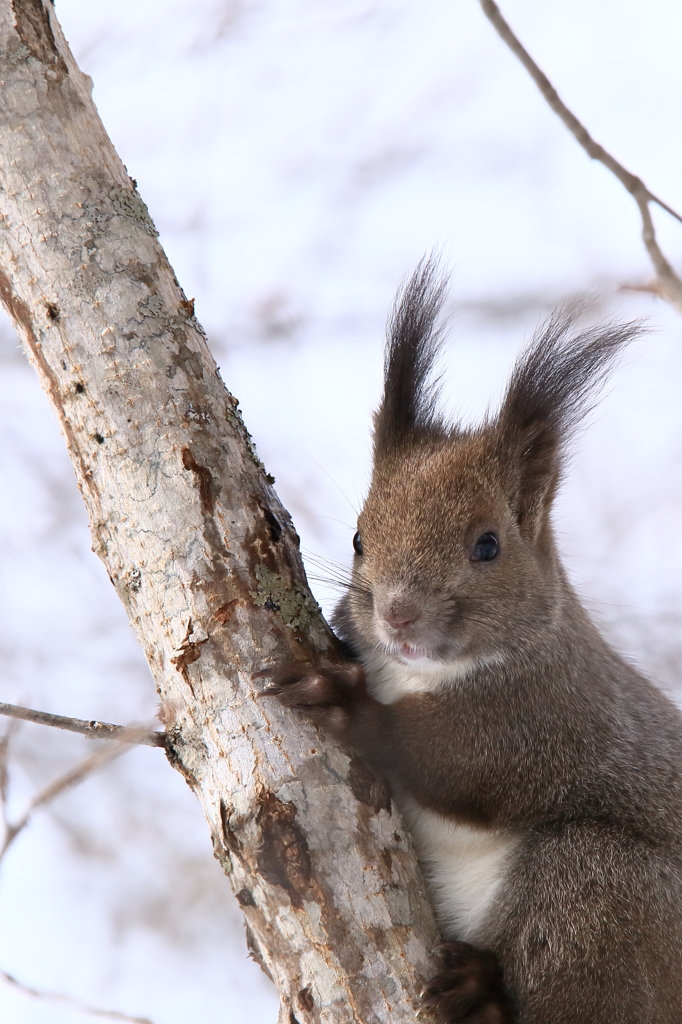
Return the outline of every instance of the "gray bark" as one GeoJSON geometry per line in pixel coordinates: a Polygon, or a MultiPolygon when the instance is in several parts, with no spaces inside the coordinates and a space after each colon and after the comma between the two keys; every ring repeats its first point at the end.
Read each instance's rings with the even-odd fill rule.
{"type": "Polygon", "coordinates": [[[245,912],[253,953],[276,982],[282,998],[281,1022],[400,1022],[413,1020],[419,989],[431,971],[430,953],[437,935],[407,835],[383,793],[360,763],[273,703],[257,700],[251,673],[267,664],[298,659],[339,658],[335,642],[307,587],[292,521],[281,506],[208,349],[206,339],[159,245],[151,217],[105,133],[91,99],[89,79],[76,67],[49,1],[0,0],[0,66],[3,100],[0,112],[0,292],[57,415],[89,515],[94,549],[103,561],[149,660],[172,738],[171,757],[203,804],[215,849],[245,912]]]}

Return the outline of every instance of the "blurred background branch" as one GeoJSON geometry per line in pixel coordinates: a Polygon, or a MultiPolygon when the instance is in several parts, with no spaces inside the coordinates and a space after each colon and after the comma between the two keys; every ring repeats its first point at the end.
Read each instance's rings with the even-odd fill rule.
{"type": "MultiPolygon", "coordinates": [[[[32,797],[22,814],[14,821],[9,820],[6,811],[6,790],[3,799],[3,813],[5,821],[5,836],[0,848],[0,861],[4,858],[10,846],[21,832],[29,825],[35,811],[49,804],[62,793],[80,783],[92,773],[126,752],[130,743],[140,742],[137,740],[123,738],[119,741],[109,742],[54,780],[32,797]]],[[[9,746],[3,747],[4,770],[7,771],[7,758],[9,746]]],[[[129,730],[130,734],[134,734],[135,730],[129,730]]]]}
{"type": "MultiPolygon", "coordinates": [[[[0,864],[15,840],[30,823],[36,810],[46,807],[61,794],[82,782],[94,772],[125,752],[128,743],[139,742],[131,737],[136,730],[127,730],[130,735],[127,741],[108,743],[50,783],[35,795],[17,820],[11,821],[7,809],[10,784],[10,758],[11,740],[16,731],[14,722],[0,737],[0,797],[4,827],[4,835],[0,850],[0,864]]],[[[60,1003],[91,1016],[134,1024],[153,1024],[148,1018],[128,1015],[120,1012],[92,1006],[66,994],[39,989],[25,984],[7,972],[0,970],[0,979],[25,995],[52,1003],[60,1003]]]]}
{"type": "Polygon", "coordinates": [[[124,1022],[124,1024],[154,1024],[148,1017],[131,1016],[117,1011],[108,1010],[97,1007],[91,1006],[72,997],[59,992],[43,991],[26,985],[12,975],[0,970],[0,980],[13,987],[23,994],[38,1000],[61,1004],[74,1009],[80,1013],[99,1018],[114,1021],[124,1022]]]}

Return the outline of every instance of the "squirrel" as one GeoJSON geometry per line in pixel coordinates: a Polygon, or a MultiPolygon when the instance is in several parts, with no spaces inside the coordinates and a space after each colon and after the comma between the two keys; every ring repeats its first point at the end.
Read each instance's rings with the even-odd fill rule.
{"type": "Polygon", "coordinates": [[[373,476],[358,520],[351,580],[332,623],[354,660],[343,666],[284,665],[259,672],[273,681],[264,692],[305,713],[386,777],[412,834],[445,940],[443,972],[425,988],[425,1002],[445,1024],[682,1024],[682,716],[674,704],[611,648],[583,609],[559,559],[550,513],[572,434],[623,348],[639,333],[641,324],[608,324],[575,334],[575,315],[556,312],[534,337],[514,366],[499,412],[474,429],[449,425],[439,413],[432,369],[442,341],[437,323],[447,284],[433,260],[425,260],[399,294],[389,320],[383,398],[375,416],[373,476]]]}

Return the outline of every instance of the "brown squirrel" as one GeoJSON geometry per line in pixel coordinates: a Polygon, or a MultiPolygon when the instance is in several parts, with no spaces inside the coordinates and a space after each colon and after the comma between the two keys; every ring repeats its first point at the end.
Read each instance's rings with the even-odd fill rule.
{"type": "Polygon", "coordinates": [[[447,425],[438,413],[431,372],[441,339],[436,324],[446,285],[432,261],[423,262],[396,301],[389,325],[383,398],[375,420],[373,478],[353,542],[355,554],[351,583],[335,615],[335,628],[358,662],[344,667],[283,666],[267,671],[280,702],[305,712],[387,776],[414,838],[445,938],[445,970],[426,987],[426,1001],[447,1024],[682,1024],[682,717],[674,705],[615,652],[597,631],[568,581],[556,549],[550,514],[571,433],[622,348],[639,332],[639,324],[609,325],[574,335],[574,316],[556,313],[538,333],[514,367],[499,413],[474,430],[447,425]]]}

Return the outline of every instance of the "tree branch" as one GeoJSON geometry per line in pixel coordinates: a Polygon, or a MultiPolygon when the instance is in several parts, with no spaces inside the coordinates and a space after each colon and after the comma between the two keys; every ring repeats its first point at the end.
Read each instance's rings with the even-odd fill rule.
{"type": "MultiPolygon", "coordinates": [[[[161,747],[166,747],[167,739],[165,732],[116,725],[94,720],[88,721],[49,713],[11,704],[0,702],[0,715],[69,731],[94,739],[118,739],[124,742],[161,747]]],[[[0,767],[2,762],[0,757],[0,767]]]]}
{"type": "Polygon", "coordinates": [[[168,755],[202,801],[216,852],[246,913],[252,953],[276,982],[282,999],[280,1024],[410,1024],[421,988],[433,971],[431,953],[437,934],[410,842],[395,811],[365,766],[279,706],[258,700],[251,674],[269,663],[338,660],[344,656],[308,590],[295,531],[260,462],[232,397],[224,387],[200,326],[161,249],[150,215],[103,129],[90,95],[90,82],[80,73],[64,40],[50,0],[0,0],[0,76],[6,101],[0,108],[0,293],[59,419],[89,516],[94,549],[102,559],[148,658],[167,719],[168,755]]]}
{"type": "Polygon", "coordinates": [[[484,13],[505,43],[526,69],[550,107],[574,136],[580,145],[591,158],[600,162],[616,176],[637,203],[642,221],[642,237],[657,274],[658,293],[682,311],[682,281],[664,255],[658,243],[649,204],[653,202],[681,223],[682,216],[651,192],[640,178],[630,172],[599,144],[591,136],[585,127],[563,102],[551,82],[530,55],[504,18],[494,0],[479,0],[484,13]]]}

